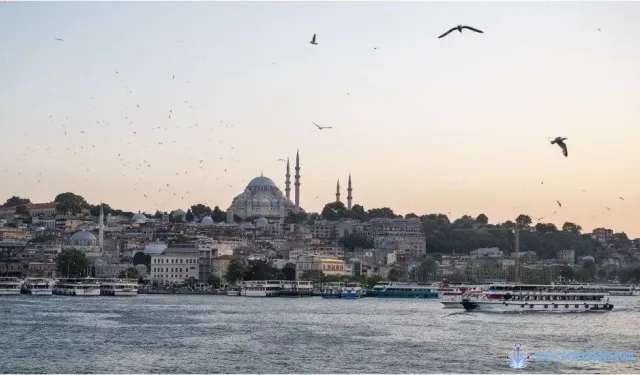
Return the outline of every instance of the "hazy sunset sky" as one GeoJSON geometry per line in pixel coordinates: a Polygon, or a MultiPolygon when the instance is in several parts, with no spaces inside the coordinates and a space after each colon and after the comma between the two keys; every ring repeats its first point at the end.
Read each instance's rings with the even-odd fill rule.
{"type": "Polygon", "coordinates": [[[94,205],[101,201],[125,210],[166,211],[202,203],[227,209],[233,197],[242,192],[250,179],[264,173],[284,190],[284,164],[276,160],[301,154],[301,206],[308,211],[320,211],[325,203],[335,200],[336,179],[340,178],[344,202],[348,173],[352,173],[354,202],[369,208],[389,206],[399,213],[450,213],[450,218],[485,213],[492,222],[506,221],[524,213],[559,225],[570,220],[589,230],[602,226],[640,237],[640,2],[559,2],[555,3],[491,2],[368,2],[271,2],[17,3],[0,3],[0,201],[16,194],[43,203],[68,190],[81,195],[94,205]],[[459,23],[485,30],[483,35],[467,31],[438,39],[440,34],[459,23]],[[567,136],[568,159],[546,137],[567,136]],[[318,131],[311,121],[334,129],[318,131]],[[308,44],[315,32],[319,46],[308,44]]]}

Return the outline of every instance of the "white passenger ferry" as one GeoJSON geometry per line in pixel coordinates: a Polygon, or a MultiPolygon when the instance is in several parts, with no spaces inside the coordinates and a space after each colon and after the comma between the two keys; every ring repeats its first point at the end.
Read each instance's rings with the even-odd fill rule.
{"type": "Polygon", "coordinates": [[[137,280],[122,280],[116,279],[114,280],[108,280],[100,282],[100,295],[105,296],[138,296],[138,285],[137,280]]]}
{"type": "Polygon", "coordinates": [[[310,281],[284,281],[269,281],[272,283],[279,283],[281,287],[280,296],[283,297],[296,297],[313,296],[313,283],[310,281]]]}
{"type": "Polygon", "coordinates": [[[26,278],[24,284],[26,293],[33,295],[48,295],[48,296],[52,295],[53,287],[54,283],[51,279],[41,278],[26,278]]]}
{"type": "Polygon", "coordinates": [[[345,299],[357,299],[363,297],[366,291],[362,288],[360,284],[356,283],[346,283],[344,287],[343,287],[341,291],[340,298],[345,299]]]}
{"type": "Polygon", "coordinates": [[[613,305],[609,303],[608,294],[602,287],[596,287],[585,285],[535,285],[513,284],[492,284],[487,287],[481,299],[464,298],[461,302],[466,311],[512,312],[519,311],[542,312],[606,312],[612,310],[613,305]]]}
{"type": "Polygon", "coordinates": [[[59,279],[53,288],[53,295],[76,296],[100,296],[100,284],[97,279],[88,277],[89,278],[73,278],[59,279]]]}
{"type": "Polygon", "coordinates": [[[640,296],[640,288],[636,286],[632,285],[607,285],[603,287],[608,291],[611,296],[640,296]]]}
{"type": "Polygon", "coordinates": [[[329,299],[336,299],[341,298],[342,292],[343,287],[344,289],[344,283],[340,282],[330,282],[322,284],[321,289],[321,294],[322,298],[329,299]]]}
{"type": "Polygon", "coordinates": [[[245,286],[243,289],[245,296],[250,297],[272,297],[279,296],[281,290],[281,286],[279,282],[275,281],[249,281],[245,282],[245,286]]]}
{"type": "Polygon", "coordinates": [[[456,308],[463,309],[462,301],[463,299],[472,300],[480,300],[484,298],[483,295],[484,291],[480,286],[475,289],[469,290],[459,295],[446,295],[442,297],[441,302],[444,306],[444,308],[456,308]]]}
{"type": "Polygon", "coordinates": [[[241,288],[237,287],[231,287],[227,289],[226,294],[228,296],[240,296],[241,294],[241,288]]]}
{"type": "Polygon", "coordinates": [[[0,295],[18,295],[21,293],[22,281],[15,277],[0,277],[0,295]]]}

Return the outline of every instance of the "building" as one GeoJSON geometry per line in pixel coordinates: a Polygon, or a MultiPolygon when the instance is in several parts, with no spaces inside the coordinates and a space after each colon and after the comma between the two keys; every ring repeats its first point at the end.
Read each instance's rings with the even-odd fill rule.
{"type": "Polygon", "coordinates": [[[566,264],[572,266],[575,264],[575,251],[570,249],[567,249],[563,250],[559,250],[557,254],[557,258],[562,264],[566,264]]]}
{"type": "Polygon", "coordinates": [[[150,279],[168,283],[179,283],[191,278],[198,279],[200,271],[199,262],[200,251],[196,245],[180,244],[182,245],[170,246],[160,253],[150,254],[151,258],[151,266],[150,279]]]}
{"type": "Polygon", "coordinates": [[[56,216],[56,202],[51,202],[49,203],[33,203],[26,206],[28,213],[32,216],[40,216],[38,215],[47,216],[56,216]]]}
{"type": "Polygon", "coordinates": [[[301,255],[296,260],[296,278],[299,278],[306,271],[322,271],[323,274],[327,276],[343,276],[347,275],[345,268],[345,261],[335,258],[312,255],[301,255]]]}
{"type": "Polygon", "coordinates": [[[368,224],[368,235],[373,238],[384,236],[395,237],[424,236],[422,228],[422,224],[419,218],[400,219],[376,218],[370,220],[368,224]]]}

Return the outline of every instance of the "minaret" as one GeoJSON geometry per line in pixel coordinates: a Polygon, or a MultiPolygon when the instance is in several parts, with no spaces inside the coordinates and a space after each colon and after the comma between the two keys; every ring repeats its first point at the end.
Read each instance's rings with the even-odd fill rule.
{"type": "Polygon", "coordinates": [[[347,200],[347,209],[350,210],[351,210],[352,206],[352,188],[351,175],[349,174],[348,184],[347,193],[348,191],[347,200]]]}
{"type": "Polygon", "coordinates": [[[340,185],[339,180],[338,178],[336,189],[336,202],[340,202],[340,185]]]}
{"type": "Polygon", "coordinates": [[[296,154],[295,178],[295,184],[294,182],[295,190],[295,207],[298,208],[300,207],[300,175],[299,170],[300,172],[299,157],[299,149],[296,154]]]}
{"type": "Polygon", "coordinates": [[[285,188],[286,198],[289,199],[290,199],[290,190],[291,192],[290,183],[291,185],[290,179],[291,175],[290,174],[290,169],[289,158],[287,158],[285,181],[285,188]]]}
{"type": "Polygon", "coordinates": [[[104,217],[103,206],[101,202],[100,206],[99,225],[99,245],[100,251],[102,254],[104,247],[104,217]]]}

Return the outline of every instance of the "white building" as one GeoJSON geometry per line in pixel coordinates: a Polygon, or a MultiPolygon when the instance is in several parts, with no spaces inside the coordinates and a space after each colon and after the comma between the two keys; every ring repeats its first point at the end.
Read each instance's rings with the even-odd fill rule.
{"type": "Polygon", "coordinates": [[[199,261],[200,251],[196,245],[176,245],[175,247],[171,246],[167,248],[160,253],[151,254],[151,266],[150,279],[159,281],[172,283],[177,282],[182,282],[192,277],[198,280],[200,271],[199,266],[199,261]]]}

